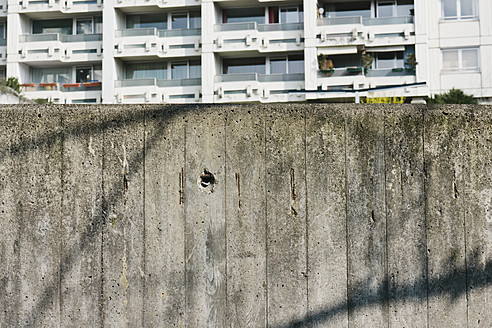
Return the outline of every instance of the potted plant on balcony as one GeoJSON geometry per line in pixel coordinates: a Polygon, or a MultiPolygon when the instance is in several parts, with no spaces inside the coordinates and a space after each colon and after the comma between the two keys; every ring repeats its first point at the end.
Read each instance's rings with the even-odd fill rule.
{"type": "Polygon", "coordinates": [[[323,77],[324,76],[332,76],[334,72],[334,67],[333,62],[328,56],[328,55],[323,54],[319,54],[318,57],[318,61],[319,69],[323,77]]]}
{"type": "Polygon", "coordinates": [[[374,57],[370,54],[363,52],[361,58],[361,64],[363,68],[364,72],[365,75],[371,67],[374,60],[374,57]]]}
{"type": "Polygon", "coordinates": [[[418,64],[417,60],[416,62],[416,57],[414,53],[410,53],[406,56],[405,61],[405,70],[408,72],[413,73],[416,71],[416,67],[418,64]]]}

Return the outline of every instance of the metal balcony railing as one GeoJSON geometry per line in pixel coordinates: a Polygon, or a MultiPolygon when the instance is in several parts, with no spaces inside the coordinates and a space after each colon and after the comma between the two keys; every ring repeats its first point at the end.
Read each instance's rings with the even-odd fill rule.
{"type": "Polygon", "coordinates": [[[256,30],[260,32],[279,31],[303,30],[304,26],[303,22],[297,23],[270,24],[258,24],[255,22],[246,22],[244,23],[232,23],[216,24],[214,27],[215,32],[239,31],[242,30],[256,30]]]}
{"type": "Polygon", "coordinates": [[[55,33],[49,34],[37,34],[19,35],[19,39],[21,43],[28,42],[40,42],[51,41],[72,42],[83,42],[98,41],[102,41],[102,34],[89,34],[67,35],[62,35],[55,33]]]}
{"type": "Polygon", "coordinates": [[[368,77],[385,77],[400,76],[404,76],[415,75],[415,71],[410,69],[400,68],[395,68],[391,69],[372,69],[368,71],[365,75],[368,77]]]}
{"type": "Polygon", "coordinates": [[[270,82],[277,82],[300,81],[304,81],[304,73],[284,74],[268,74],[246,73],[240,74],[229,74],[217,75],[215,78],[215,82],[240,82],[247,81],[270,82]]]}
{"type": "Polygon", "coordinates": [[[156,35],[160,37],[172,37],[193,36],[197,36],[201,35],[201,28],[187,29],[163,30],[158,30],[155,28],[140,28],[136,29],[115,30],[115,37],[122,37],[145,36],[154,36],[156,35]]]}
{"type": "Polygon", "coordinates": [[[345,25],[362,24],[366,26],[383,25],[408,24],[414,24],[414,16],[394,17],[366,18],[362,18],[361,16],[353,16],[351,17],[340,17],[324,18],[318,19],[317,24],[318,26],[335,25],[345,25]]]}
{"type": "Polygon", "coordinates": [[[392,17],[370,18],[364,18],[363,21],[363,25],[367,26],[380,25],[388,25],[409,24],[413,24],[414,22],[414,17],[412,16],[407,16],[403,17],[392,17]]]}
{"type": "Polygon", "coordinates": [[[144,78],[142,79],[129,79],[119,80],[115,81],[115,87],[119,88],[120,87],[129,87],[150,86],[167,87],[171,87],[178,86],[176,87],[187,86],[194,86],[201,85],[201,78],[179,79],[175,79],[167,80],[152,78],[144,78]]]}

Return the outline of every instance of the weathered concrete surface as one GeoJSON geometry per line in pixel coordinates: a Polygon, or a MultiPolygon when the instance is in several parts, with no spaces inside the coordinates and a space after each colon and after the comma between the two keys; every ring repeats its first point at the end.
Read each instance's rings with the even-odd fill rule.
{"type": "Polygon", "coordinates": [[[317,327],[492,327],[492,108],[484,106],[372,106],[308,104],[210,106],[0,106],[0,224],[0,327],[317,327]]]}

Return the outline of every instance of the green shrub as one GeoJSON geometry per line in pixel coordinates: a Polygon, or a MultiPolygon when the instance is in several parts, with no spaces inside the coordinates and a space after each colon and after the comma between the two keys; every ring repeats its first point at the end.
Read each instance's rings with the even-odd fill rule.
{"type": "Polygon", "coordinates": [[[435,95],[435,97],[429,99],[427,103],[442,104],[478,104],[478,101],[471,95],[465,94],[462,90],[453,88],[446,93],[435,95]]]}
{"type": "Polygon", "coordinates": [[[9,87],[14,90],[18,93],[22,92],[21,91],[20,85],[18,79],[19,78],[13,77],[9,77],[6,82],[6,86],[9,87]]]}

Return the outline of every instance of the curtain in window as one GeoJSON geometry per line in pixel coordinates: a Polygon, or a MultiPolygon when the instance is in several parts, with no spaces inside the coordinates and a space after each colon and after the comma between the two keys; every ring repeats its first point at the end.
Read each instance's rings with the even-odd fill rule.
{"type": "Polygon", "coordinates": [[[49,68],[32,68],[32,83],[68,83],[72,82],[72,67],[51,67],[49,68]]]}
{"type": "Polygon", "coordinates": [[[157,14],[153,14],[131,15],[126,16],[126,29],[147,28],[155,28],[161,30],[167,29],[167,15],[164,13],[157,14]]]}
{"type": "Polygon", "coordinates": [[[133,79],[154,78],[163,80],[167,79],[167,63],[141,63],[137,64],[128,64],[126,67],[126,79],[133,79]]]}
{"type": "Polygon", "coordinates": [[[180,62],[178,63],[171,63],[171,79],[187,79],[188,77],[188,67],[187,62],[180,62]]]}

